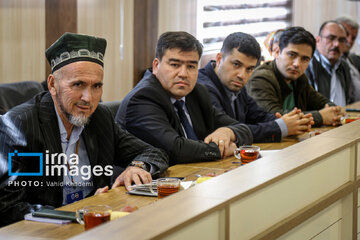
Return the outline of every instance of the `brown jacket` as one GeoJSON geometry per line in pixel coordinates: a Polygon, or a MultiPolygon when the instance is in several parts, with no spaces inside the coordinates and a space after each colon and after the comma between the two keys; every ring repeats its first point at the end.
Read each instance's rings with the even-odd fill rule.
{"type": "MultiPolygon", "coordinates": [[[[272,113],[278,112],[282,114],[287,113],[283,108],[284,100],[292,91],[285,81],[283,76],[277,69],[275,61],[271,61],[263,64],[256,68],[248,82],[246,88],[250,96],[254,98],[257,103],[268,111],[272,113]]],[[[322,117],[318,111],[324,107],[327,102],[330,105],[335,105],[325,97],[313,89],[313,87],[309,85],[307,77],[303,73],[294,83],[294,88],[295,106],[306,113],[312,113],[315,122],[315,126],[319,126],[322,125],[322,117]]]]}

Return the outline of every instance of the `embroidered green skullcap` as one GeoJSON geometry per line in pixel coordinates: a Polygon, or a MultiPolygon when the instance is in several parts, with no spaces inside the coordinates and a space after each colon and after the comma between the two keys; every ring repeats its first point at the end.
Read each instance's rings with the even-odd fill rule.
{"type": "Polygon", "coordinates": [[[96,63],[103,66],[103,62],[106,46],[106,39],[86,35],[71,33],[65,33],[46,50],[46,57],[50,65],[53,72],[62,67],[68,64],[79,61],[88,61],[96,63]]]}

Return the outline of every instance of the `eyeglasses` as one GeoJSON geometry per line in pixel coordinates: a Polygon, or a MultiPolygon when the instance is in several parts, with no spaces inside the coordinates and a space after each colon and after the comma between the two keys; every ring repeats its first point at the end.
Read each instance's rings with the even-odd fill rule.
{"type": "Polygon", "coordinates": [[[338,42],[343,44],[346,43],[347,43],[347,39],[344,37],[339,37],[339,38],[333,35],[330,35],[326,36],[320,36],[321,38],[325,38],[328,43],[333,42],[337,40],[338,42]]]}

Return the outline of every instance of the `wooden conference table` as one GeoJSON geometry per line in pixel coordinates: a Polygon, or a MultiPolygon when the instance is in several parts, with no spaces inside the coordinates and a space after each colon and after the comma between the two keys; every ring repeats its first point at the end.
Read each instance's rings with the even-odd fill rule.
{"type": "MultiPolygon", "coordinates": [[[[77,235],[85,231],[82,225],[74,223],[65,225],[60,225],[54,224],[33,222],[24,220],[8,226],[0,228],[0,239],[66,239],[77,235]]],[[[141,208],[152,204],[158,201],[164,201],[153,197],[136,196],[127,194],[124,187],[119,187],[119,188],[108,191],[110,192],[90,197],[66,206],[59,208],[59,210],[74,211],[85,206],[100,204],[105,204],[111,206],[114,210],[118,210],[126,205],[136,206],[142,210],[141,208]]],[[[237,159],[232,157],[226,159],[213,162],[207,162],[186,164],[176,165],[169,168],[164,174],[164,176],[177,177],[184,177],[188,180],[195,180],[197,175],[205,175],[208,173],[214,173],[218,175],[231,170],[240,166],[237,159]]],[[[305,134],[297,137],[288,137],[279,143],[261,143],[257,144],[262,150],[283,149],[309,138],[309,134],[305,134]]],[[[334,127],[325,127],[316,129],[321,132],[328,131],[334,127]]],[[[360,103],[349,106],[350,107],[360,107],[360,103]]]]}

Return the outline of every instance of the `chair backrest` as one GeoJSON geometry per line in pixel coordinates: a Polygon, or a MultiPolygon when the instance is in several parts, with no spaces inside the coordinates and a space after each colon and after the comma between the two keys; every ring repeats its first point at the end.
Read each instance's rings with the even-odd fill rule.
{"type": "Polygon", "coordinates": [[[200,60],[200,68],[202,68],[206,66],[210,60],[216,60],[216,53],[211,53],[213,54],[207,54],[202,56],[200,60]]]}
{"type": "Polygon", "coordinates": [[[103,102],[99,103],[102,104],[110,108],[110,109],[112,113],[114,118],[115,118],[117,112],[119,107],[120,107],[121,101],[121,100],[117,101],[111,101],[103,102]]]}
{"type": "Polygon", "coordinates": [[[23,82],[10,83],[4,84],[0,84],[0,115],[4,114],[12,108],[25,102],[30,99],[38,93],[44,91],[43,87],[42,87],[41,83],[33,81],[25,81],[23,82]]]}

